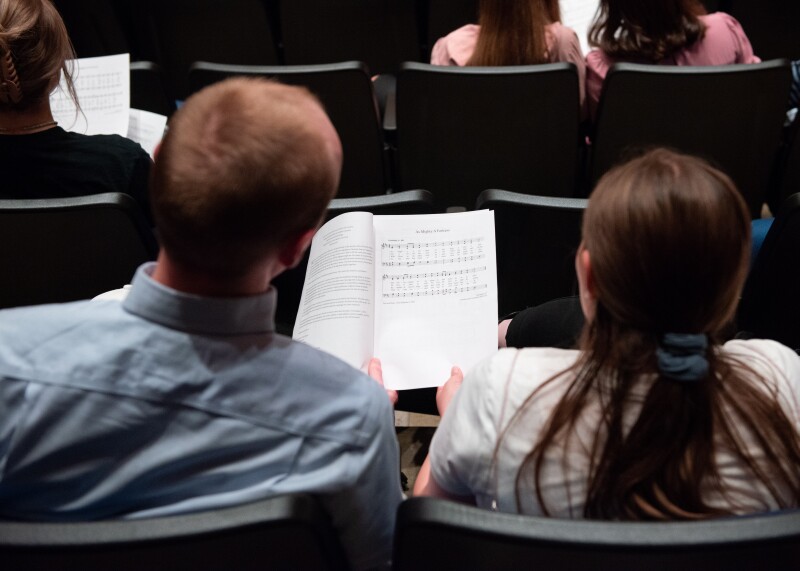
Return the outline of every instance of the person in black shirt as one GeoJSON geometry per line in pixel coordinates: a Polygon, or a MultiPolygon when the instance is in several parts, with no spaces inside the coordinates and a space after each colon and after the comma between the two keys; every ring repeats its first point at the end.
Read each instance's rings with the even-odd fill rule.
{"type": "Polygon", "coordinates": [[[0,0],[0,173],[0,198],[55,198],[114,192],[129,193],[141,206],[146,215],[150,219],[147,190],[151,159],[138,143],[117,135],[98,135],[90,136],[68,132],[58,126],[52,115],[49,96],[56,89],[63,74],[70,97],[78,104],[69,63],[75,55],[64,24],[57,10],[49,0],[0,0]]]}

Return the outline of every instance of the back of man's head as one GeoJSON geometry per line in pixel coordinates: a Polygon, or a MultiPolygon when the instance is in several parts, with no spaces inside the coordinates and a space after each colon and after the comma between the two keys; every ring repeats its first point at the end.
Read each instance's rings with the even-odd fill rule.
{"type": "Polygon", "coordinates": [[[338,186],[342,156],[337,134],[318,102],[307,90],[262,79],[236,78],[217,83],[193,95],[173,117],[156,159],[151,186],[152,206],[161,241],[171,260],[191,270],[219,276],[243,275],[318,224],[338,186]]]}

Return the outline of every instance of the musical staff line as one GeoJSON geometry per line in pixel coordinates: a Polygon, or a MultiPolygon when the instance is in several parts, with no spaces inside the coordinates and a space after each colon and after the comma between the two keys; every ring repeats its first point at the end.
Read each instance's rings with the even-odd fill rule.
{"type": "Polygon", "coordinates": [[[408,260],[388,261],[383,261],[381,265],[387,267],[410,267],[428,265],[432,265],[450,263],[459,263],[480,260],[486,258],[485,254],[477,254],[477,255],[446,258],[439,258],[416,260],[412,259],[408,260]]]}
{"type": "Polygon", "coordinates": [[[476,291],[489,288],[487,284],[475,284],[477,285],[459,287],[443,288],[424,290],[393,292],[385,292],[382,294],[383,298],[396,298],[419,297],[446,295],[476,291]]]}
{"type": "Polygon", "coordinates": [[[399,274],[395,275],[383,274],[382,279],[392,281],[401,281],[417,279],[430,279],[447,277],[463,275],[476,273],[486,271],[487,267],[485,265],[480,267],[450,271],[430,272],[411,274],[399,274]]]}
{"type": "Polygon", "coordinates": [[[393,244],[384,242],[380,245],[382,249],[404,249],[402,250],[429,248],[444,247],[465,246],[482,243],[485,238],[479,237],[469,239],[433,242],[410,242],[402,244],[393,244]]]}

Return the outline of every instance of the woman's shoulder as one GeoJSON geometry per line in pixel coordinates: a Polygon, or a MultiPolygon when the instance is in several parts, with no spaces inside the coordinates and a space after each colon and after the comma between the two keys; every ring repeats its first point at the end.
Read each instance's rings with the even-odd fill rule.
{"type": "Polygon", "coordinates": [[[444,37],[452,40],[456,40],[462,38],[477,38],[480,32],[480,26],[477,24],[467,24],[463,26],[454,30],[444,37]]]}
{"type": "Polygon", "coordinates": [[[722,349],[725,354],[731,357],[744,359],[749,363],[758,366],[764,364],[775,368],[794,377],[795,382],[800,386],[800,356],[792,349],[776,341],[768,339],[751,339],[745,340],[735,339],[725,343],[722,349]]]}
{"type": "Polygon", "coordinates": [[[800,421],[800,356],[792,349],[776,341],[765,339],[751,339],[749,340],[734,340],[726,342],[722,350],[726,356],[746,366],[745,371],[750,370],[762,377],[769,387],[777,393],[792,417],[800,421]]]}
{"type": "Polygon", "coordinates": [[[461,66],[465,65],[473,53],[477,42],[480,31],[480,26],[475,24],[468,24],[451,32],[437,41],[432,49],[431,60],[431,64],[438,65],[457,65],[461,66]]]}
{"type": "Polygon", "coordinates": [[[576,362],[580,354],[579,350],[545,347],[515,349],[509,348],[500,350],[493,356],[483,362],[476,368],[474,376],[480,379],[481,390],[495,394],[508,390],[512,393],[526,395],[550,379],[563,373],[576,362]]]}
{"type": "Polygon", "coordinates": [[[708,56],[713,59],[708,62],[699,62],[704,64],[755,63],[761,61],[754,53],[750,42],[743,28],[736,18],[724,12],[717,12],[700,16],[700,20],[705,26],[705,33],[702,41],[698,45],[700,50],[713,52],[708,56]]]}
{"type": "Polygon", "coordinates": [[[128,162],[149,161],[150,157],[140,144],[128,138],[115,134],[105,134],[85,135],[80,133],[68,132],[64,140],[64,144],[69,145],[75,150],[98,157],[109,157],[128,162]]]}
{"type": "Polygon", "coordinates": [[[706,29],[704,36],[718,39],[721,38],[728,38],[732,37],[738,40],[742,38],[747,39],[744,29],[735,17],[723,12],[716,12],[699,16],[700,20],[704,25],[706,29]]]}
{"type": "Polygon", "coordinates": [[[578,41],[577,34],[574,29],[564,25],[561,21],[557,21],[547,25],[546,28],[547,33],[553,36],[557,41],[561,42],[578,41]]]}
{"type": "Polygon", "coordinates": [[[743,28],[736,18],[724,12],[715,12],[708,14],[700,15],[699,18],[708,29],[716,30],[719,29],[726,29],[732,31],[737,31],[741,30],[743,34],[743,28]]]}
{"type": "Polygon", "coordinates": [[[552,53],[551,61],[566,61],[575,63],[581,67],[583,66],[583,57],[580,42],[576,32],[572,28],[568,27],[557,21],[547,25],[546,30],[548,49],[552,53]]]}

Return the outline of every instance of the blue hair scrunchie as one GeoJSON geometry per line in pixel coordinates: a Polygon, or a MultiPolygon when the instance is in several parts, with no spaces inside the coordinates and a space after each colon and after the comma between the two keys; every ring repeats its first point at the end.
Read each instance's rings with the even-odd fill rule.
{"type": "Polygon", "coordinates": [[[693,382],[701,380],[708,375],[709,365],[706,355],[708,344],[708,336],[704,334],[685,334],[665,333],[661,339],[657,352],[657,367],[661,374],[667,378],[681,382],[693,382]]]}

